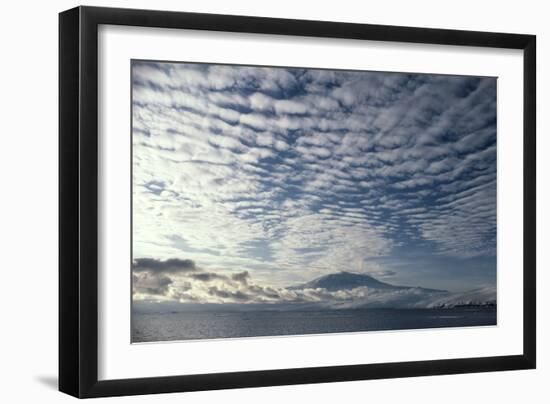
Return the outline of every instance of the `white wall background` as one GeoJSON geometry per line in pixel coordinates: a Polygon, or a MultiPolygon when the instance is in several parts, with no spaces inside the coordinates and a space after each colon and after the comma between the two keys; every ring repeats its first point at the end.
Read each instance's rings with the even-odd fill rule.
{"type": "MultiPolygon", "coordinates": [[[[69,402],[71,398],[56,391],[57,375],[57,31],[57,13],[79,3],[63,0],[55,3],[34,1],[6,2],[2,10],[0,80],[0,193],[0,230],[2,258],[0,292],[0,401],[8,403],[28,402],[55,403],[69,402]]],[[[550,276],[545,269],[550,263],[550,235],[544,230],[550,219],[547,207],[550,203],[550,192],[546,174],[550,169],[550,159],[544,154],[550,147],[550,141],[545,135],[550,129],[550,120],[545,112],[550,108],[550,78],[544,73],[550,71],[550,37],[549,12],[544,1],[526,0],[513,2],[468,0],[449,2],[434,0],[408,0],[313,2],[294,0],[263,1],[245,0],[129,1],[90,1],[88,5],[143,8],[281,17],[443,28],[529,33],[538,35],[538,286],[538,370],[313,385],[117,398],[108,401],[134,403],[208,403],[212,402],[243,403],[318,402],[351,401],[444,403],[514,402],[547,403],[550,393],[546,385],[550,379],[550,327],[547,310],[550,305],[550,276]]]]}

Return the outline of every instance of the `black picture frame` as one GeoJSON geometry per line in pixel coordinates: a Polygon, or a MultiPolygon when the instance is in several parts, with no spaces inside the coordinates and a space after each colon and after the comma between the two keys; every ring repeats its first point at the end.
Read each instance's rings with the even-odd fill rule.
{"type": "Polygon", "coordinates": [[[536,131],[536,36],[527,35],[359,24],[176,12],[86,7],[78,7],[59,14],[59,391],[81,398],[175,392],[374,379],[525,369],[533,369],[536,365],[536,131]],[[98,381],[98,372],[98,131],[98,28],[100,24],[301,36],[447,45],[518,49],[523,51],[524,68],[523,111],[524,170],[523,287],[523,354],[518,355],[340,366],[271,370],[98,381]]]}

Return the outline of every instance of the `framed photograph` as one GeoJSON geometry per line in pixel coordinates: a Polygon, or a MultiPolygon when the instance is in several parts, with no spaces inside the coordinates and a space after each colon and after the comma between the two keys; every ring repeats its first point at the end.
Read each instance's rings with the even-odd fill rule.
{"type": "Polygon", "coordinates": [[[80,7],[59,14],[60,149],[59,390],[77,397],[95,397],[536,368],[535,121],[535,35],[526,35],[173,12],[80,7]]]}

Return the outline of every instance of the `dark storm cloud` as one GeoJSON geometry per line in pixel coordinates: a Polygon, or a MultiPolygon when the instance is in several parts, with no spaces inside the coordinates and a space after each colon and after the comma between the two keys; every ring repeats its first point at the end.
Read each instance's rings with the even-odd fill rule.
{"type": "Polygon", "coordinates": [[[205,282],[209,282],[213,280],[223,280],[227,279],[227,277],[216,273],[210,272],[200,272],[198,273],[194,273],[187,275],[192,279],[198,281],[205,282]]]}
{"type": "Polygon", "coordinates": [[[174,274],[192,272],[197,270],[197,268],[194,261],[189,259],[174,259],[160,260],[149,258],[140,258],[134,260],[132,268],[133,267],[134,272],[146,272],[161,274],[174,274]]]}

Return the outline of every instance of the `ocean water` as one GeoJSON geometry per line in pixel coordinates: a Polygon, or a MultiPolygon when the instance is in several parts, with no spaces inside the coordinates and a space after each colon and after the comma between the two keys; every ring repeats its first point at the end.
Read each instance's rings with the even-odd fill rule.
{"type": "Polygon", "coordinates": [[[481,326],[497,325],[496,308],[455,308],[451,309],[358,309],[336,310],[218,312],[203,311],[156,314],[133,314],[132,343],[146,342],[228,338],[291,335],[299,335],[331,333],[452,327],[481,326]]]}

